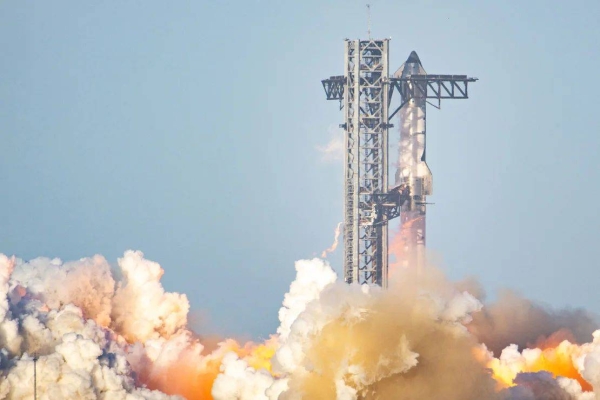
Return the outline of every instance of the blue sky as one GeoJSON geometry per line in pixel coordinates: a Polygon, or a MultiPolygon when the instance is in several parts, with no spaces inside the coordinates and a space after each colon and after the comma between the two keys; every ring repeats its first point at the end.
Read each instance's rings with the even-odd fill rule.
{"type": "MultiPolygon", "coordinates": [[[[327,143],[342,117],[334,102],[325,102],[320,79],[343,73],[343,39],[367,36],[364,1],[262,1],[176,2],[140,1],[70,2],[0,1],[0,188],[0,251],[27,259],[45,255],[69,260],[100,253],[113,263],[128,248],[138,249],[165,267],[165,288],[189,295],[194,326],[200,331],[263,338],[277,327],[277,309],[294,275],[293,261],[314,256],[330,245],[342,212],[342,163],[324,161],[316,148],[327,143]]],[[[600,84],[594,77],[600,67],[600,3],[594,1],[410,2],[371,0],[373,37],[390,37],[390,69],[397,69],[413,49],[417,51],[428,73],[459,73],[481,78],[472,88],[470,100],[444,102],[441,110],[428,109],[428,162],[434,174],[434,193],[428,219],[428,246],[441,258],[444,271],[454,279],[476,275],[490,294],[503,287],[514,288],[530,298],[555,306],[585,307],[599,313],[600,215],[596,201],[600,196],[600,124],[596,105],[600,84]]],[[[337,271],[341,270],[339,251],[331,259],[337,271]]]]}

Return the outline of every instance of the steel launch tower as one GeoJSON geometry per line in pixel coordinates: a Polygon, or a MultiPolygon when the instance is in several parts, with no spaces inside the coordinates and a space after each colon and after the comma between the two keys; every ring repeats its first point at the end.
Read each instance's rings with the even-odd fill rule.
{"type": "Polygon", "coordinates": [[[344,278],[347,283],[374,284],[387,287],[388,273],[388,221],[402,215],[403,230],[408,265],[424,260],[426,196],[432,194],[432,177],[425,161],[425,115],[427,99],[438,99],[438,109],[441,99],[468,99],[468,83],[477,80],[463,75],[430,75],[426,74],[416,53],[412,52],[408,59],[393,76],[389,76],[388,50],[389,40],[351,40],[345,39],[345,68],[343,76],[333,76],[322,81],[327,100],[340,100],[340,108],[344,110],[344,123],[340,125],[345,131],[344,198],[343,240],[344,246],[344,278]],[[398,112],[401,119],[401,134],[399,150],[399,166],[395,176],[395,185],[390,189],[388,185],[388,145],[390,122],[398,112]],[[393,96],[397,91],[400,103],[395,109],[390,108],[393,96]]]}

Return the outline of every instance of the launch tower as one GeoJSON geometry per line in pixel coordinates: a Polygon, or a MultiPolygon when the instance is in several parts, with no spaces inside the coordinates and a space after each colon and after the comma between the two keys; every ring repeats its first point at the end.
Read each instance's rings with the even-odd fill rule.
{"type": "Polygon", "coordinates": [[[344,197],[343,241],[344,245],[344,278],[347,283],[374,284],[387,287],[388,271],[388,221],[405,213],[402,219],[405,226],[407,254],[424,253],[424,240],[426,196],[431,194],[432,181],[430,172],[425,162],[425,105],[428,99],[445,99],[468,99],[467,83],[477,81],[464,75],[426,75],[417,56],[413,51],[407,61],[394,76],[389,77],[388,51],[389,39],[350,40],[345,39],[345,68],[343,76],[333,76],[322,81],[327,100],[340,100],[340,108],[344,110],[344,123],[340,125],[345,132],[344,197]],[[388,142],[390,122],[399,111],[402,119],[399,164],[393,189],[388,187],[388,142]],[[399,97],[399,105],[394,109],[389,108],[395,91],[399,97]]]}

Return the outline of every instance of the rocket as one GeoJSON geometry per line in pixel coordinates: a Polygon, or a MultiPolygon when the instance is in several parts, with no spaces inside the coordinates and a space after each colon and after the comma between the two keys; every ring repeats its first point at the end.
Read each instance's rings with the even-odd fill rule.
{"type": "MultiPolygon", "coordinates": [[[[414,98],[410,99],[402,108],[399,113],[400,123],[400,139],[398,149],[398,165],[395,177],[395,186],[407,187],[411,198],[401,206],[401,221],[400,238],[403,248],[403,260],[398,260],[403,266],[421,269],[425,264],[426,218],[426,197],[432,194],[432,174],[426,162],[426,98],[417,93],[414,98]]],[[[394,77],[401,78],[417,75],[427,75],[416,52],[412,51],[406,62],[395,72],[394,77]]]]}

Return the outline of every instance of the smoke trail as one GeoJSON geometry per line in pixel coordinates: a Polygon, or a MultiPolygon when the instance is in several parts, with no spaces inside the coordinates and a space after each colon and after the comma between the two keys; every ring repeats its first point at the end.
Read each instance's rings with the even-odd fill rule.
{"type": "Polygon", "coordinates": [[[339,222],[336,227],[334,235],[334,241],[332,245],[321,253],[321,258],[326,258],[328,253],[332,253],[336,250],[339,243],[339,238],[341,231],[341,227],[343,224],[343,222],[339,222]]]}

